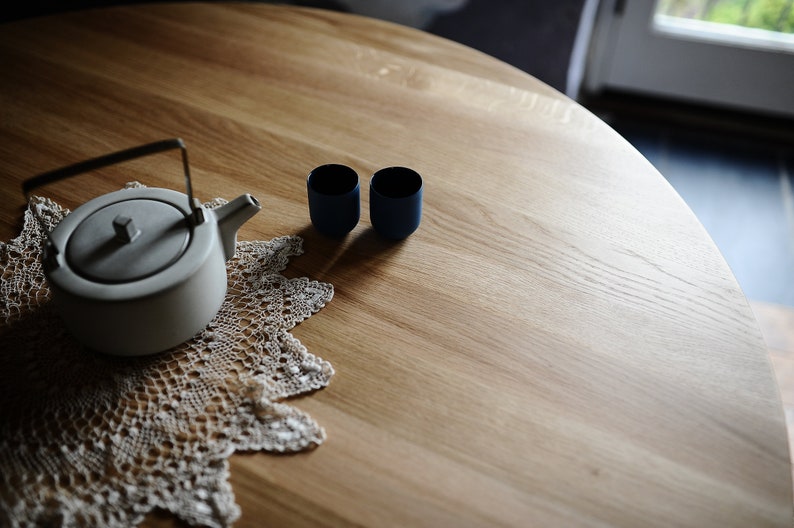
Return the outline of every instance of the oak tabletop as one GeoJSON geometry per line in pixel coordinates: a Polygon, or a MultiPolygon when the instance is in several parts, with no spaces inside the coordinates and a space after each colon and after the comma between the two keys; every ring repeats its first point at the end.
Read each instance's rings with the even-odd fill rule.
{"type": "MultiPolygon", "coordinates": [[[[784,416],[766,349],[751,310],[732,273],[696,218],[652,165],[614,131],[582,107],[524,73],[474,50],[412,29],[341,13],[249,3],[180,4],[115,7],[19,21],[0,27],[0,236],[6,241],[18,232],[25,203],[19,183],[35,174],[98,155],[168,137],[182,137],[190,152],[195,194],[203,199],[253,193],[264,210],[241,228],[240,239],[267,239],[291,233],[304,237],[305,252],[284,273],[331,282],[336,294],[327,307],[292,331],[305,346],[332,363],[336,373],[329,387],[293,402],[326,428],[328,439],[317,449],[288,457],[249,452],[231,457],[231,483],[243,514],[235,526],[791,526],[792,486],[784,416]],[[424,176],[424,211],[421,227],[402,243],[383,240],[369,226],[367,183],[372,172],[391,165],[409,166],[424,176]],[[309,225],[305,175],[325,162],[348,164],[362,181],[362,218],[355,230],[342,240],[324,238],[309,225]]],[[[55,199],[86,201],[101,183],[53,188],[55,199]]],[[[149,185],[174,186],[171,177],[132,166],[126,173],[149,185]]]]}

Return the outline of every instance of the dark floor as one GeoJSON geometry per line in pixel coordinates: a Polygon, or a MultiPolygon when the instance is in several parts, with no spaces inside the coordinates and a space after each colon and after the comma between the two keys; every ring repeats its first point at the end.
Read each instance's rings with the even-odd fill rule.
{"type": "MultiPolygon", "coordinates": [[[[785,138],[770,140],[767,125],[742,126],[748,116],[737,116],[735,122],[725,118],[709,127],[691,126],[684,120],[669,122],[643,112],[602,111],[598,100],[582,102],[606,120],[657,167],[694,211],[722,252],[748,297],[753,300],[794,306],[794,148],[794,125],[782,123],[785,138]]],[[[469,0],[462,9],[436,17],[425,29],[430,32],[465,44],[520,68],[561,91],[565,88],[568,64],[584,0],[469,0]]],[[[32,0],[3,10],[0,21],[61,10],[137,1],[133,0],[83,0],[67,3],[54,0],[32,0]]],[[[341,9],[343,0],[281,0],[286,3],[341,9]]]]}

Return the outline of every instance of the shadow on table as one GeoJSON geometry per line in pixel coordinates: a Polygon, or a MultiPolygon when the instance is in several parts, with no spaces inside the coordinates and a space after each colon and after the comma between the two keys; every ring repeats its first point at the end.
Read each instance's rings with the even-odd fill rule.
{"type": "Polygon", "coordinates": [[[304,255],[294,260],[285,271],[286,276],[305,275],[312,279],[330,282],[337,288],[347,285],[354,285],[359,288],[380,276],[380,269],[404,247],[404,241],[387,240],[370,227],[360,230],[355,230],[345,237],[335,238],[328,237],[318,232],[309,224],[295,234],[303,239],[304,255]]]}
{"type": "MultiPolygon", "coordinates": [[[[38,306],[21,314],[15,320],[0,328],[0,428],[13,424],[37,427],[45,427],[54,409],[58,408],[76,411],[80,407],[79,403],[92,398],[91,392],[101,389],[110,394],[122,393],[115,374],[128,369],[147,369],[156,364],[158,358],[152,356],[129,358],[104,355],[85,348],[71,336],[49,302],[45,301],[38,306]]],[[[106,402],[110,408],[119,405],[120,401],[106,402]]]]}

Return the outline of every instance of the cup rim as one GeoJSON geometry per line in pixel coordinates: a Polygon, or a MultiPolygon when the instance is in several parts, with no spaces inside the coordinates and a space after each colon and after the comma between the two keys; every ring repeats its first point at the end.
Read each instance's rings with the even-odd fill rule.
{"type": "Polygon", "coordinates": [[[307,176],[307,185],[309,189],[316,193],[328,196],[341,196],[355,191],[359,186],[359,177],[355,170],[347,165],[332,163],[318,166],[313,169],[307,176]]]}
{"type": "Polygon", "coordinates": [[[423,180],[420,174],[416,171],[410,168],[402,166],[392,166],[383,168],[375,172],[370,179],[370,190],[380,196],[385,198],[394,199],[408,198],[416,195],[423,190],[423,180]],[[398,179],[394,179],[395,174],[403,176],[398,179]]]}

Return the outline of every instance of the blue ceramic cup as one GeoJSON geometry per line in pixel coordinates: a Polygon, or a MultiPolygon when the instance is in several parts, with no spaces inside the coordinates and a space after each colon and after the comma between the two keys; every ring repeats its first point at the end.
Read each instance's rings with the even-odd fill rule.
{"type": "Polygon", "coordinates": [[[358,175],[353,169],[345,165],[333,164],[329,164],[316,167],[307,177],[307,186],[310,217],[313,225],[320,233],[332,237],[341,237],[347,234],[357,225],[360,215],[360,189],[358,175]]]}
{"type": "Polygon", "coordinates": [[[414,170],[404,167],[388,167],[375,172],[370,181],[370,219],[373,227],[378,233],[387,238],[398,240],[408,237],[419,227],[422,211],[423,185],[422,177],[414,170]]]}

